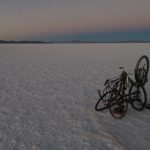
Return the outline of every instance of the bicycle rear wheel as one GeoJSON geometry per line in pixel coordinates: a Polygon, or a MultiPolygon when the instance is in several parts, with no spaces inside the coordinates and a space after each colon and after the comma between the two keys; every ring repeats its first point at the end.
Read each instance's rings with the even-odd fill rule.
{"type": "Polygon", "coordinates": [[[129,97],[131,105],[135,110],[140,111],[144,109],[146,105],[147,101],[147,95],[144,87],[140,85],[135,84],[133,85],[132,85],[129,91],[129,97]]]}
{"type": "Polygon", "coordinates": [[[148,78],[147,77],[149,70],[149,60],[147,56],[145,55],[144,55],[140,57],[136,65],[134,72],[135,77],[136,81],[142,85],[144,85],[147,81],[148,78]]]}
{"type": "Polygon", "coordinates": [[[109,104],[111,105],[109,105],[109,109],[111,114],[114,118],[120,119],[124,117],[127,111],[128,105],[127,99],[126,96],[119,96],[117,97],[113,99],[112,98],[109,104]]]}

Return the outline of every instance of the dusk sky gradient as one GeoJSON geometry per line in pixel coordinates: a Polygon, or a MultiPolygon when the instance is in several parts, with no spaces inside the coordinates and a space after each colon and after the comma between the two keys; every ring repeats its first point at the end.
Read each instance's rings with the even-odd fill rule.
{"type": "Polygon", "coordinates": [[[135,40],[150,40],[150,0],[85,0],[0,0],[0,40],[37,40],[50,41],[85,40],[98,41],[111,40],[135,40]]]}

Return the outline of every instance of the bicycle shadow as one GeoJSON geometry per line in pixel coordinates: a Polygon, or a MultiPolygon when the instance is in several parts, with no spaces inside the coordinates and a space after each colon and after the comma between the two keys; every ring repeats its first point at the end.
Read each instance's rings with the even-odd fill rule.
{"type": "Polygon", "coordinates": [[[147,103],[145,107],[145,108],[150,109],[150,103],[147,103]]]}

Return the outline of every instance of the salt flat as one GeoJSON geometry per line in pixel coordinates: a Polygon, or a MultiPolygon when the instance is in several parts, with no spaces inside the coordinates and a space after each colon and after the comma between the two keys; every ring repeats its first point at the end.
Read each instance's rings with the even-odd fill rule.
{"type": "MultiPolygon", "coordinates": [[[[138,112],[134,110],[129,106],[126,116],[121,120],[117,120],[112,117],[108,110],[101,112],[95,112],[94,107],[98,99],[97,90],[98,88],[102,89],[104,86],[104,81],[108,78],[112,78],[120,73],[119,66],[124,66],[128,72],[134,73],[133,72],[135,65],[139,57],[144,54],[148,55],[150,58],[150,44],[73,44],[29,45],[10,45],[0,45],[0,150],[113,150],[122,150],[126,149],[133,150],[149,150],[150,144],[150,110],[145,110],[141,112],[138,112]]],[[[150,103],[150,84],[148,83],[146,87],[148,95],[148,100],[150,103]]]]}

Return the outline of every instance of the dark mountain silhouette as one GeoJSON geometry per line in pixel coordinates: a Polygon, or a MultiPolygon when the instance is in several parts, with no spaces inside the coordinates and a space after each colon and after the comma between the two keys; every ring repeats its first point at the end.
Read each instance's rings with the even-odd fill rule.
{"type": "Polygon", "coordinates": [[[11,40],[7,41],[5,40],[0,40],[0,44],[51,44],[55,43],[53,44],[58,43],[58,44],[61,43],[150,43],[150,41],[138,40],[134,40],[120,41],[114,41],[116,42],[112,41],[114,42],[110,41],[102,41],[102,42],[100,41],[96,42],[98,41],[92,42],[94,41],[85,41],[79,40],[65,41],[55,41],[51,42],[39,41],[15,41],[11,40]]]}
{"type": "Polygon", "coordinates": [[[6,44],[4,43],[9,44],[14,44],[12,43],[17,44],[34,44],[32,43],[38,44],[39,42],[39,44],[43,43],[47,43],[43,41],[17,41],[9,40],[11,41],[0,40],[0,44],[6,44]]]}

